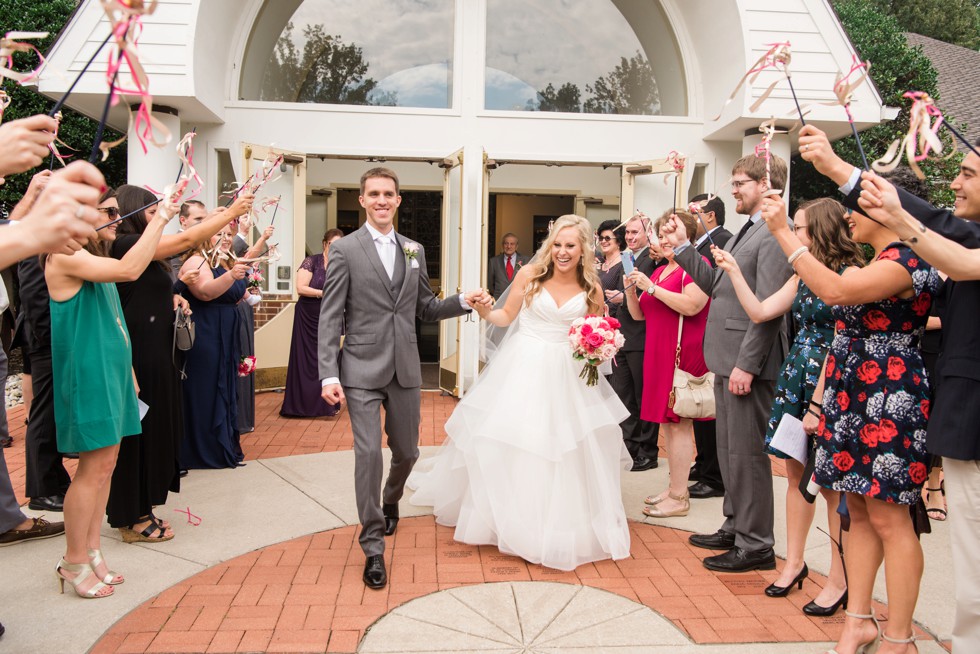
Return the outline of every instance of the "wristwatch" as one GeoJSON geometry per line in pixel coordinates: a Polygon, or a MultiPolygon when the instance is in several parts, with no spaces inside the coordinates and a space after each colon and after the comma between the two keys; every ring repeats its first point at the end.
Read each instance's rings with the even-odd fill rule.
{"type": "Polygon", "coordinates": [[[645,292],[650,295],[653,296],[655,295],[656,287],[655,285],[651,284],[652,285],[648,287],[645,292]]]}

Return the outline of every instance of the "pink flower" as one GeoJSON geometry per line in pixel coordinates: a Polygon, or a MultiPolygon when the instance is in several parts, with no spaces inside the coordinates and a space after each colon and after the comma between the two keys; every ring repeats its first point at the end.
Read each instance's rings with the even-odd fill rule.
{"type": "Polygon", "coordinates": [[[593,332],[585,336],[585,341],[590,348],[595,348],[600,346],[604,343],[604,339],[602,335],[595,332],[593,332]]]}

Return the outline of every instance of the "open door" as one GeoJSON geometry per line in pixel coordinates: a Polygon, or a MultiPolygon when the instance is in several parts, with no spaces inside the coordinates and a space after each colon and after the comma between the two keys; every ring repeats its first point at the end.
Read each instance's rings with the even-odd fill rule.
{"type": "Polygon", "coordinates": [[[660,215],[672,208],[686,208],[686,184],[683,172],[677,173],[666,159],[657,159],[626,164],[622,165],[622,188],[620,210],[620,220],[626,220],[638,212],[642,212],[655,221],[660,215]]]}
{"type": "MultiPolygon", "coordinates": [[[[459,150],[443,160],[440,166],[444,171],[442,222],[442,232],[440,296],[447,297],[461,292],[462,258],[463,151],[459,150]]],[[[440,321],[440,355],[439,388],[457,397],[462,397],[464,378],[462,371],[462,317],[440,321]]]]}

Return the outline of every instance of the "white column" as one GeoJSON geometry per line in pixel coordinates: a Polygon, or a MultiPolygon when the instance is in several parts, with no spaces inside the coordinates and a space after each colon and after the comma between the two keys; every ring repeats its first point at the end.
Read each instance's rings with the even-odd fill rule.
{"type": "MultiPolygon", "coordinates": [[[[175,110],[167,108],[158,108],[153,113],[154,117],[170,131],[171,140],[162,147],[157,147],[147,141],[147,152],[144,153],[141,145],[132,129],[127,138],[128,157],[127,176],[128,183],[137,186],[147,186],[161,193],[165,186],[174,182],[180,167],[180,162],[176,155],[175,146],[182,136],[180,119],[175,110]]],[[[175,217],[164,231],[168,233],[176,232],[179,224],[175,217]]],[[[161,139],[161,134],[156,132],[157,139],[161,139]]]]}

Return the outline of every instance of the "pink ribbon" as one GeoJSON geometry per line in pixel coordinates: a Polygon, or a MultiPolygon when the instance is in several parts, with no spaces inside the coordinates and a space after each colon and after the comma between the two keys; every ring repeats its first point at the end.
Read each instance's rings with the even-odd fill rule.
{"type": "MultiPolygon", "coordinates": [[[[790,64],[792,56],[790,41],[766,44],[770,49],[756,61],[742,77],[723,105],[722,110],[713,120],[719,120],[725,107],[733,101],[741,87],[748,82],[749,85],[753,84],[758,77],[763,71],[771,68],[782,71],[787,79],[791,79],[790,64]]],[[[759,98],[750,107],[750,112],[755,112],[770,95],[779,81],[778,79],[770,84],[759,98]]]]}
{"type": "Polygon", "coordinates": [[[23,85],[35,80],[38,76],[45,63],[45,59],[39,50],[34,45],[19,42],[20,39],[42,39],[48,36],[49,32],[10,31],[0,40],[0,61],[5,62],[0,68],[0,77],[9,78],[23,85]],[[14,54],[18,52],[31,52],[35,52],[40,60],[36,68],[28,72],[24,73],[13,70],[14,62],[14,54]]]}
{"type": "MultiPolygon", "coordinates": [[[[893,171],[901,161],[903,152],[906,156],[910,167],[919,179],[925,179],[925,175],[917,163],[930,158],[930,151],[934,151],[937,156],[942,154],[943,146],[938,134],[944,120],[942,113],[928,94],[924,92],[909,91],[902,96],[913,100],[910,112],[909,129],[903,138],[895,140],[888,149],[884,156],[872,163],[874,170],[884,173],[893,171]]],[[[955,148],[949,155],[955,154],[955,148]]]]}

